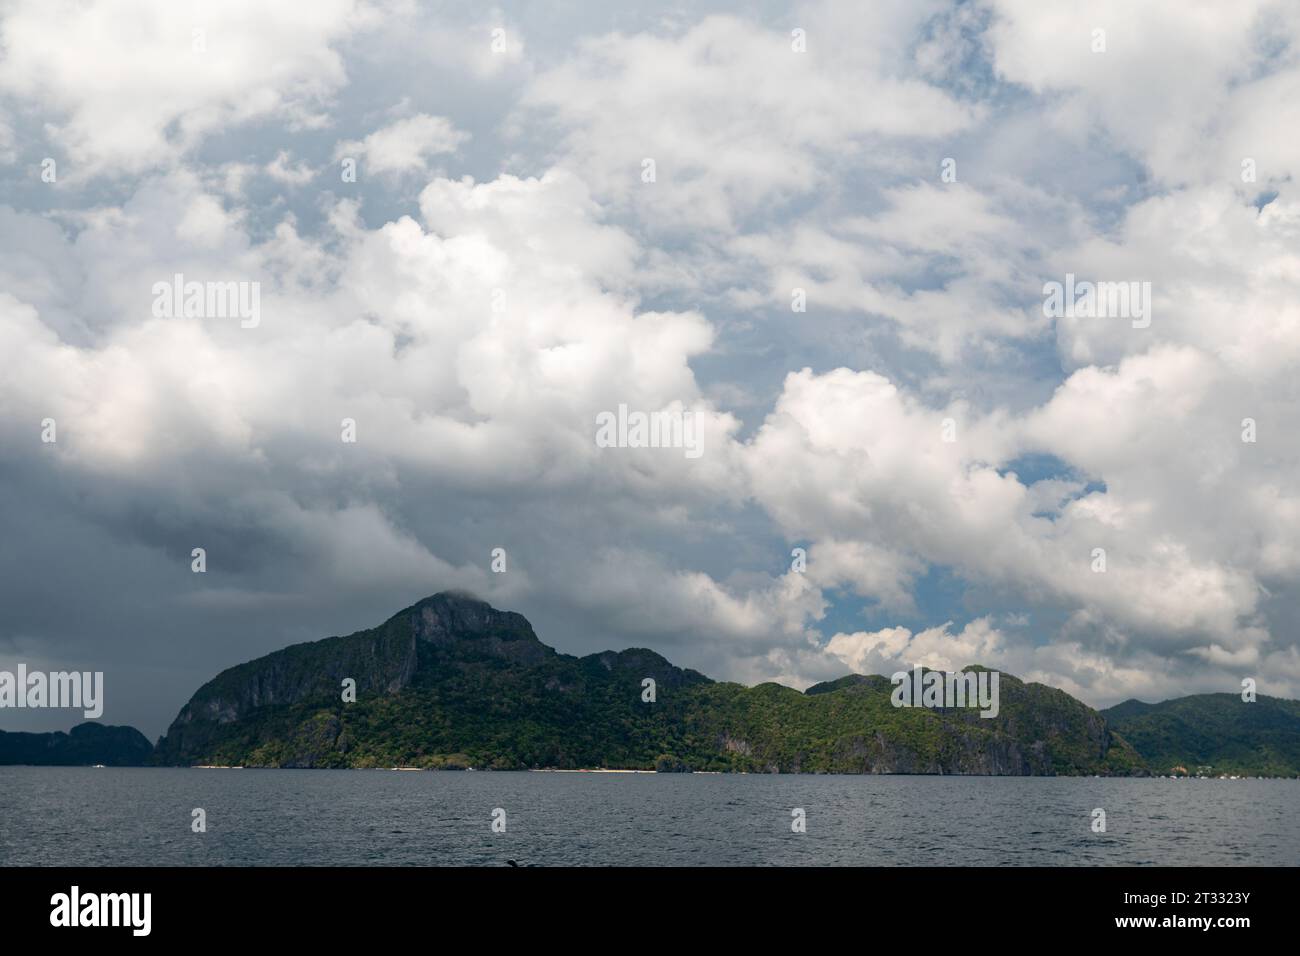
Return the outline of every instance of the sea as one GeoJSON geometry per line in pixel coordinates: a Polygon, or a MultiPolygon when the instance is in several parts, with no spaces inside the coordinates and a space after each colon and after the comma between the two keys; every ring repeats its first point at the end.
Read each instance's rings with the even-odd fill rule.
{"type": "Polygon", "coordinates": [[[1295,865],[1300,863],[1300,780],[1133,778],[677,774],[445,771],[0,767],[0,866],[166,865],[171,866],[547,866],[930,866],[1295,865]]]}

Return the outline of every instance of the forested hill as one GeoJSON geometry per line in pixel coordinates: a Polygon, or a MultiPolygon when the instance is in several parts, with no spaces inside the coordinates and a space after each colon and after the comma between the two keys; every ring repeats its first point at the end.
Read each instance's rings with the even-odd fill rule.
{"type": "Polygon", "coordinates": [[[1240,694],[1221,693],[1187,696],[1152,705],[1131,699],[1101,712],[1110,724],[1135,746],[1156,772],[1167,774],[1179,767],[1189,774],[1300,776],[1300,701],[1262,696],[1251,702],[1242,701],[1240,694]]]}
{"type": "Polygon", "coordinates": [[[896,708],[886,678],[853,676],[803,692],[772,683],[751,687],[713,681],[698,672],[678,668],[651,650],[634,649],[573,658],[541,643],[525,618],[462,594],[442,593],[421,601],[370,630],[290,647],[225,671],[196,691],[158,744],[155,762],[174,765],[213,764],[274,767],[591,768],[789,772],[994,774],[1145,774],[1146,764],[1099,713],[1059,690],[1001,675],[999,715],[983,719],[975,709],[896,708]],[[344,680],[356,681],[356,702],[343,701],[344,680]],[[654,702],[645,700],[647,678],[654,681],[654,702]]]}

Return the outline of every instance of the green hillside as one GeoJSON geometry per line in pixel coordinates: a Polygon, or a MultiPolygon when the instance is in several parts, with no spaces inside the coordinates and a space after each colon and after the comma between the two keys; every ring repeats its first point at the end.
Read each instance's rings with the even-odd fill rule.
{"type": "Polygon", "coordinates": [[[1280,776],[1300,776],[1300,701],[1261,696],[1253,702],[1244,702],[1239,695],[1224,693],[1196,695],[1150,704],[1131,699],[1101,712],[1108,722],[1131,743],[1157,773],[1169,773],[1173,767],[1184,767],[1189,773],[1226,774],[1280,776]]]}
{"type": "Polygon", "coordinates": [[[996,718],[982,718],[972,709],[942,710],[892,707],[888,679],[855,675],[801,692],[774,683],[750,687],[712,681],[697,672],[677,668],[653,651],[637,649],[578,657],[558,653],[538,640],[525,618],[462,595],[440,594],[417,603],[373,630],[294,646],[227,670],[198,690],[160,741],[154,759],[163,764],[227,764],[276,767],[605,768],[771,772],[1038,774],[1145,773],[1145,763],[1097,712],[1059,690],[1001,675],[1001,710],[996,718]],[[345,704],[340,691],[344,677],[357,681],[357,701],[345,704]],[[655,680],[656,701],[642,700],[644,678],[655,680]]]}

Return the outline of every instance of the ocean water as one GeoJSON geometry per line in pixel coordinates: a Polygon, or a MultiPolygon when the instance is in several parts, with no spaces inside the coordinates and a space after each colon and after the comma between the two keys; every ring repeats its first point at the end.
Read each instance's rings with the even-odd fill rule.
{"type": "Polygon", "coordinates": [[[1300,781],[771,775],[699,775],[0,767],[0,865],[505,865],[508,859],[523,865],[1295,865],[1300,863],[1300,781]],[[191,832],[192,809],[206,810],[207,832],[191,832]],[[793,809],[805,810],[806,833],[792,832],[793,809]],[[1095,807],[1106,812],[1106,832],[1091,830],[1095,807]],[[492,832],[495,809],[505,811],[505,832],[492,832]]]}

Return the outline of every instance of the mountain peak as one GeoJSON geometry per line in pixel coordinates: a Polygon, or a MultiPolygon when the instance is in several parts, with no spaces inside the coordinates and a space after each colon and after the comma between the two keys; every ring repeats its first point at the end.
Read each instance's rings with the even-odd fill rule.
{"type": "Polygon", "coordinates": [[[490,603],[480,597],[476,594],[466,589],[453,588],[437,592],[417,602],[417,606],[432,603],[448,605],[480,605],[491,607],[490,603]]]}
{"type": "Polygon", "coordinates": [[[712,683],[708,677],[692,669],[678,667],[653,650],[645,648],[630,648],[620,651],[609,650],[587,656],[581,660],[593,662],[608,672],[625,672],[635,674],[638,680],[648,677],[655,679],[661,686],[672,688],[712,683]]]}
{"type": "Polygon", "coordinates": [[[540,642],[526,618],[515,612],[499,610],[470,593],[462,591],[444,591],[426,598],[397,615],[393,620],[408,619],[417,641],[444,647],[469,643],[482,644],[482,649],[494,655],[526,663],[536,663],[551,650],[540,642]]]}

